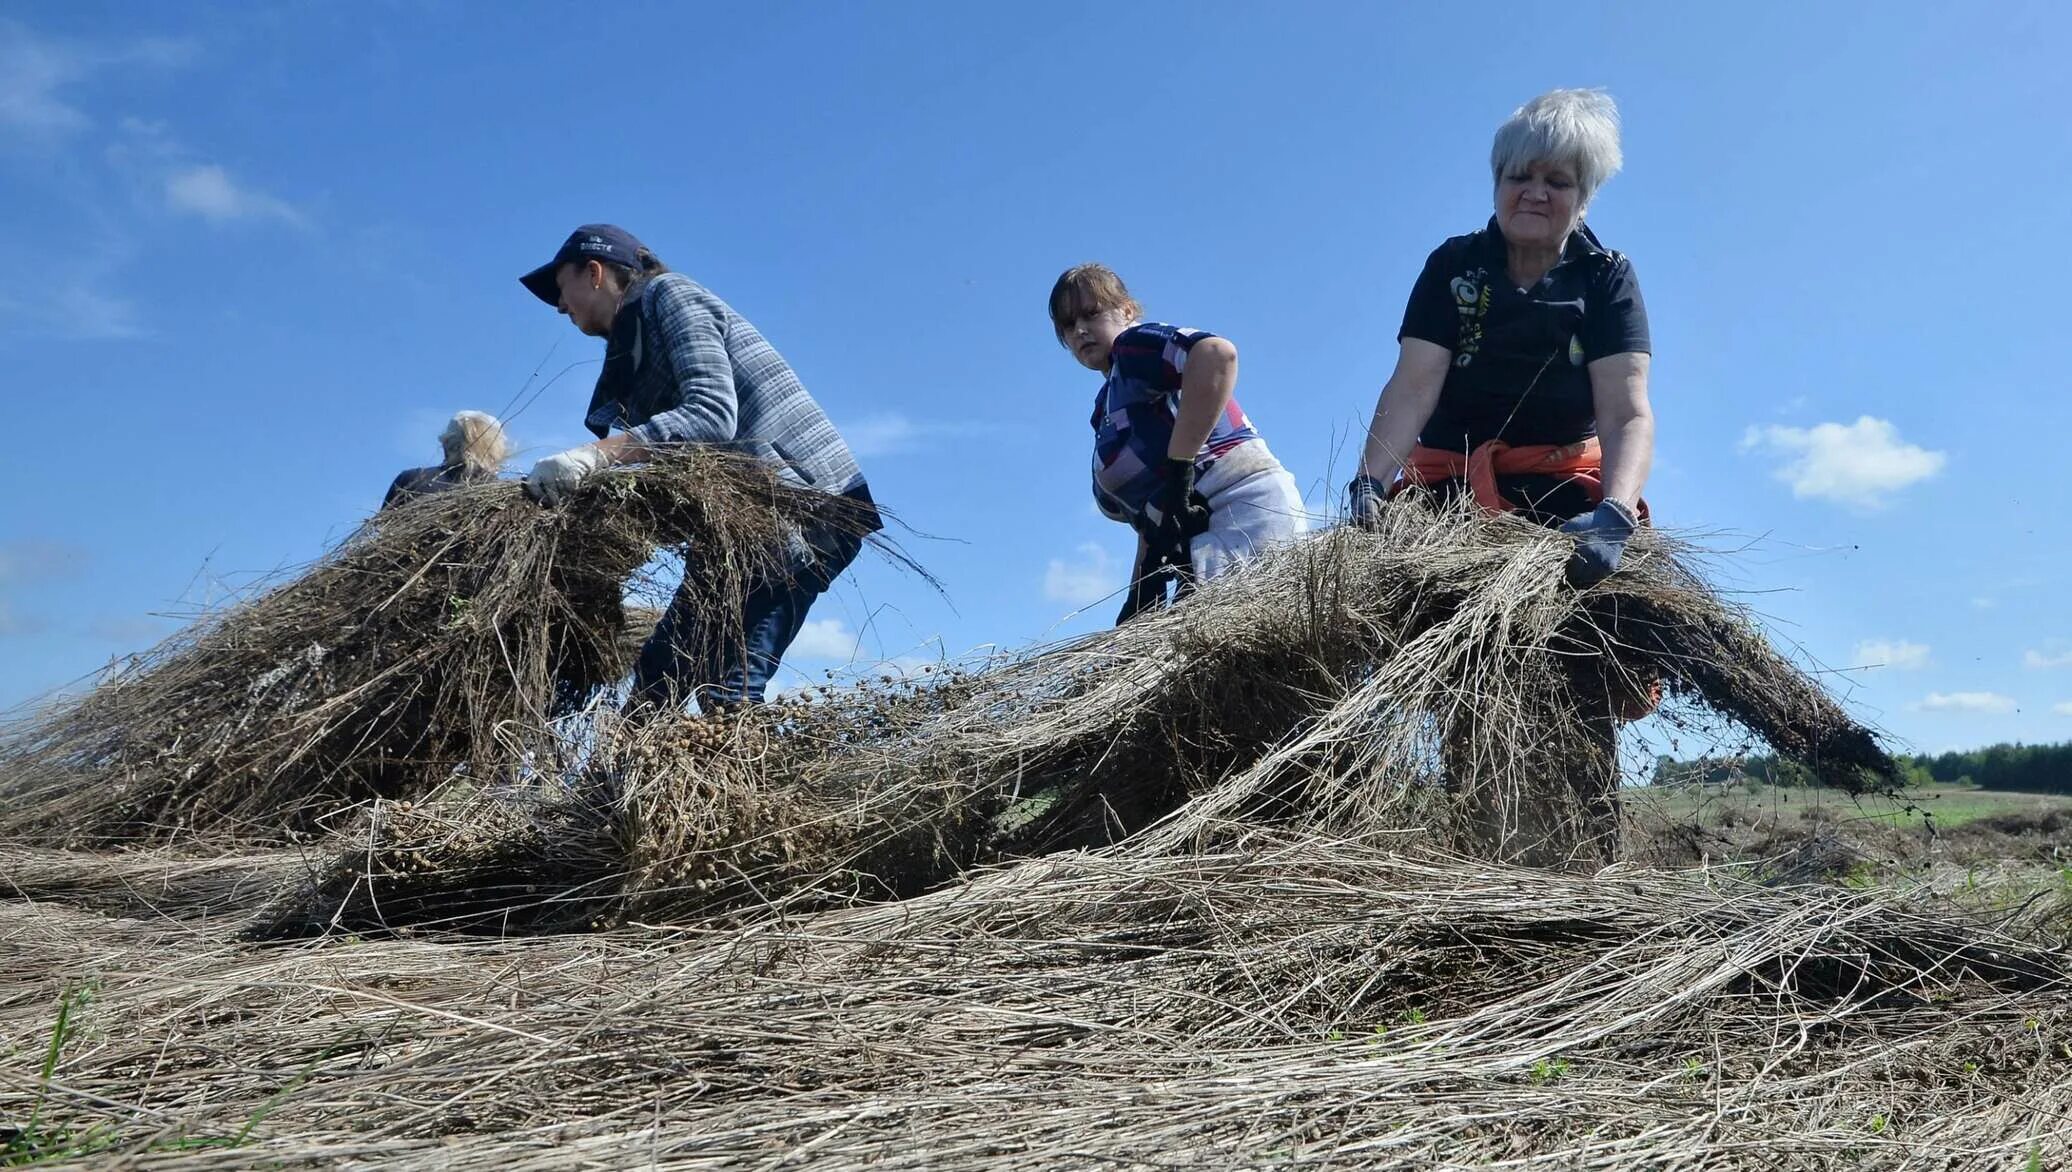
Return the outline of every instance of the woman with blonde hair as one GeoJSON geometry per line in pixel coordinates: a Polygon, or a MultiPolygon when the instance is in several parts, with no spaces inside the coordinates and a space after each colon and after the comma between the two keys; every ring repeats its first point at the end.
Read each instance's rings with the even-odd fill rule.
{"type": "Polygon", "coordinates": [[[394,479],[381,506],[385,509],[411,499],[494,478],[509,454],[509,444],[501,423],[495,416],[479,411],[465,410],[454,415],[439,436],[444,458],[440,465],[407,469],[394,479]]]}

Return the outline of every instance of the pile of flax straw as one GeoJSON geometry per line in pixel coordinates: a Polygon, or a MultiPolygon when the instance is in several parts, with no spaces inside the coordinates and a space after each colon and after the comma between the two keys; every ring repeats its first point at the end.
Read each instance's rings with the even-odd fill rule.
{"type": "Polygon", "coordinates": [[[153,1169],[357,1165],[495,1170],[633,1166],[988,1169],[1237,1166],[1783,1169],[2053,1167],[2072,1154],[2072,1006],[2056,936],[2072,919],[2061,896],[1989,925],[1927,898],[1602,865],[1618,817],[1605,714],[1661,689],[1667,718],[1730,720],[1850,793],[1889,789],[1894,765],[1871,736],[1707,586],[1673,537],[1644,533],[1615,577],[1581,594],[1562,583],[1563,539],[1524,523],[1431,507],[1392,507],[1381,531],[1327,530],[1123,628],[897,682],[836,687],[728,716],[551,721],[558,702],[612,681],[626,666],[623,582],[662,548],[686,547],[692,595],[719,618],[801,524],[864,525],[850,507],[711,452],[605,477],[564,511],[541,510],[504,483],[431,499],[383,517],[299,577],[212,617],[83,697],[18,724],[0,749],[0,1045],[48,1056],[48,1074],[0,1081],[7,1158],[116,1158],[153,1169]]]}

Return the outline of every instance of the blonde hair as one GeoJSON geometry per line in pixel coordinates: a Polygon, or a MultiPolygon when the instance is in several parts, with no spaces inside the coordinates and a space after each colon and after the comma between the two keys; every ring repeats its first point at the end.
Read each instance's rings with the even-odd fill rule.
{"type": "Polygon", "coordinates": [[[1096,263],[1086,263],[1069,268],[1056,281],[1049,297],[1049,313],[1054,326],[1054,332],[1061,340],[1066,329],[1076,319],[1116,308],[1124,309],[1132,319],[1141,317],[1142,309],[1118,275],[1106,266],[1096,263]]]}
{"type": "Polygon", "coordinates": [[[492,475],[500,470],[510,451],[510,446],[500,421],[494,416],[484,412],[467,410],[455,414],[439,436],[446,466],[464,465],[469,475],[492,475]]]}

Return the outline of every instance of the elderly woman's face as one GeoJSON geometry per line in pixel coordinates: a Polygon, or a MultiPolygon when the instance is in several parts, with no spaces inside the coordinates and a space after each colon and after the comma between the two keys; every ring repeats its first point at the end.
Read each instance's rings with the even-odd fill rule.
{"type": "Polygon", "coordinates": [[[1562,164],[1538,162],[1502,175],[1497,187],[1496,208],[1499,224],[1507,241],[1523,245],[1561,246],[1576,226],[1581,212],[1578,184],[1573,170],[1562,164]]]}

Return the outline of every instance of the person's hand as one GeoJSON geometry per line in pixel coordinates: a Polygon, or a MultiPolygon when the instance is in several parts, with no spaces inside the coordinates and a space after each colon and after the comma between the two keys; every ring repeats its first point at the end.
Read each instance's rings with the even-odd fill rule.
{"type": "Polygon", "coordinates": [[[524,481],[524,488],[528,495],[549,505],[559,505],[587,477],[609,466],[610,458],[595,445],[584,445],[539,460],[524,481]]]}
{"type": "Polygon", "coordinates": [[[1350,521],[1355,525],[1371,530],[1379,526],[1387,497],[1386,488],[1379,480],[1361,473],[1351,481],[1347,489],[1350,521]]]}
{"type": "Polygon", "coordinates": [[[1633,510],[1618,500],[1606,498],[1591,512],[1577,516],[1560,526],[1560,531],[1574,537],[1577,543],[1566,566],[1566,578],[1576,588],[1584,588],[1597,584],[1617,570],[1626,544],[1637,528],[1639,521],[1633,510]]]}
{"type": "Polygon", "coordinates": [[[1191,567],[1191,539],[1208,529],[1209,511],[1195,494],[1195,468],[1192,460],[1168,458],[1166,476],[1157,499],[1160,515],[1156,527],[1148,537],[1147,567],[1163,564],[1177,568],[1191,567]]]}

